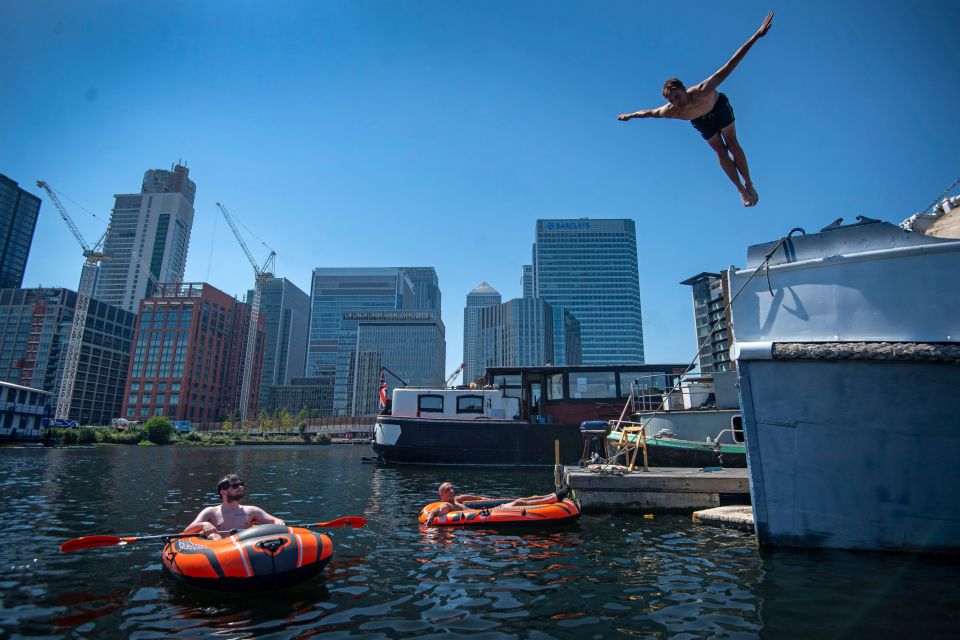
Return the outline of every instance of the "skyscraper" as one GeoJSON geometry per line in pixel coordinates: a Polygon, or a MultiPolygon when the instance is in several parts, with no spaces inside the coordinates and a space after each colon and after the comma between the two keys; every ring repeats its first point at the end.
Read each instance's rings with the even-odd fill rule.
{"type": "Polygon", "coordinates": [[[400,267],[409,277],[414,289],[414,308],[435,311],[439,316],[441,312],[441,295],[437,273],[433,267],[400,267]]]}
{"type": "Polygon", "coordinates": [[[27,260],[31,246],[41,201],[38,197],[20,188],[17,182],[0,173],[0,288],[21,288],[27,260]]]}
{"type": "MultiPolygon", "coordinates": [[[[310,297],[286,278],[274,277],[265,281],[262,290],[259,314],[265,321],[265,343],[259,400],[259,410],[268,409],[270,387],[289,385],[294,377],[302,377],[304,369],[310,308],[310,297]]],[[[254,291],[248,291],[246,303],[251,304],[254,291]]]]}
{"type": "Polygon", "coordinates": [[[484,373],[484,369],[479,365],[477,358],[477,352],[479,336],[479,309],[500,304],[502,300],[500,293],[486,282],[483,282],[468,293],[464,310],[464,317],[463,334],[464,338],[463,357],[464,368],[463,373],[463,382],[468,384],[484,373]]]}
{"type": "MultiPolygon", "coordinates": [[[[579,354],[580,335],[577,320],[567,311],[560,308],[558,314],[549,303],[539,298],[518,298],[500,304],[478,308],[478,334],[476,356],[477,375],[482,375],[488,367],[507,366],[541,366],[558,363],[554,347],[559,343],[564,353],[579,354]]],[[[581,364],[577,361],[564,364],[581,364]]]]}
{"type": "Polygon", "coordinates": [[[533,251],[533,279],[537,296],[570,312],[580,323],[583,364],[631,364],[644,362],[644,350],[639,283],[635,223],[628,219],[581,219],[538,220],[536,224],[536,240],[533,251]]]}
{"type": "Polygon", "coordinates": [[[697,347],[702,347],[699,352],[699,361],[702,374],[736,370],[735,361],[731,361],[729,353],[733,340],[729,319],[729,311],[724,315],[724,310],[729,302],[729,292],[726,286],[726,273],[715,273],[703,272],[679,283],[692,286],[692,291],[697,347]]]}
{"type": "Polygon", "coordinates": [[[388,398],[397,382],[394,376],[401,378],[408,386],[438,386],[444,383],[445,347],[445,329],[436,312],[416,309],[410,310],[372,312],[344,311],[344,326],[355,323],[355,339],[353,384],[345,398],[349,411],[344,410],[340,414],[356,416],[377,413],[380,367],[386,367],[391,373],[387,376],[388,398]]]}
{"type": "Polygon", "coordinates": [[[522,278],[521,285],[523,298],[531,298],[535,297],[535,291],[533,275],[533,265],[523,265],[522,270],[522,278]]]}
{"type": "Polygon", "coordinates": [[[110,259],[102,264],[93,295],[96,299],[136,313],[141,299],[149,295],[157,282],[177,282],[183,279],[194,214],[193,205],[196,187],[188,175],[190,170],[178,164],[169,171],[158,169],[145,171],[140,194],[115,194],[115,204],[103,251],[110,259]]]}
{"type": "Polygon", "coordinates": [[[330,394],[322,393],[323,398],[332,397],[332,405],[318,408],[322,416],[349,415],[352,403],[351,398],[356,360],[357,321],[349,317],[345,318],[345,312],[358,311],[374,312],[415,308],[415,295],[412,281],[403,269],[393,268],[316,268],[313,272],[311,287],[311,310],[306,359],[305,376],[324,378],[324,384],[334,391],[330,394]]]}
{"type": "MultiPolygon", "coordinates": [[[[0,289],[0,379],[55,394],[59,393],[65,364],[65,356],[77,299],[76,292],[61,288],[0,289]]],[[[131,341],[136,315],[92,299],[81,345],[81,357],[77,369],[69,417],[83,424],[106,425],[113,418],[121,416],[121,404],[131,349],[131,341]]]]}

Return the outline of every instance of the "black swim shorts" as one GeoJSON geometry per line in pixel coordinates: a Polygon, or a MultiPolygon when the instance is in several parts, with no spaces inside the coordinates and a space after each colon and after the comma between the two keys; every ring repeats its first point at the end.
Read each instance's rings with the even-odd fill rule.
{"type": "Polygon", "coordinates": [[[709,139],[718,133],[723,128],[734,122],[735,118],[733,110],[727,97],[724,93],[719,93],[719,96],[712,110],[708,113],[698,118],[691,120],[691,124],[699,131],[704,139],[709,139]]]}

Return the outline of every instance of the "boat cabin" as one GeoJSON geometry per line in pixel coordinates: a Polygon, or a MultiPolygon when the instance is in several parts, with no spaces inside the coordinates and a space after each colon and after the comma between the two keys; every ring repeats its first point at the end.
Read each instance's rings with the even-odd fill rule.
{"type": "Polygon", "coordinates": [[[481,419],[514,420],[520,419],[520,398],[508,396],[502,389],[468,389],[406,388],[400,387],[393,390],[392,415],[399,417],[414,417],[431,419],[455,419],[462,420],[481,419]]]}
{"type": "Polygon", "coordinates": [[[631,393],[640,380],[659,405],[659,394],[672,388],[677,378],[688,371],[688,365],[667,364],[663,365],[601,365],[514,367],[490,367],[486,372],[487,387],[474,389],[463,387],[450,389],[428,388],[398,388],[393,391],[391,412],[393,416],[460,420],[481,419],[516,420],[533,423],[560,424],[577,424],[590,420],[613,420],[620,416],[631,393]]]}

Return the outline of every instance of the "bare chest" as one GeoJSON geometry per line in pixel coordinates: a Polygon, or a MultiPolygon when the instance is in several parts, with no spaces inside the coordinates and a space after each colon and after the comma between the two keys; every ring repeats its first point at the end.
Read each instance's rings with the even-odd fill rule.
{"type": "Polygon", "coordinates": [[[213,517],[214,523],[219,530],[223,530],[244,529],[252,526],[251,516],[245,507],[241,506],[221,506],[214,510],[213,517]]]}
{"type": "Polygon", "coordinates": [[[718,92],[714,91],[707,93],[695,93],[691,91],[688,95],[690,95],[690,99],[687,104],[676,108],[677,117],[682,119],[691,120],[701,117],[711,112],[715,106],[719,96],[718,92]]]}

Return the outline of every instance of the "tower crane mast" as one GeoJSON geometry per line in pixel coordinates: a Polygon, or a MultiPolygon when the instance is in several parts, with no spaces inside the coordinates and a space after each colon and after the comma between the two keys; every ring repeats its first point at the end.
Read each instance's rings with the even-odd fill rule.
{"type": "Polygon", "coordinates": [[[250,398],[253,360],[255,352],[257,327],[261,296],[264,283],[273,276],[276,252],[272,250],[262,266],[258,265],[246,243],[243,239],[231,215],[223,204],[217,202],[216,205],[220,210],[254,270],[255,276],[255,285],[246,345],[240,399],[240,408],[241,422],[246,422],[250,398]]]}
{"type": "Polygon", "coordinates": [[[83,249],[84,263],[78,288],[76,305],[66,352],[64,368],[58,393],[55,414],[56,419],[68,419],[79,362],[83,335],[85,327],[97,269],[100,263],[110,258],[101,251],[109,228],[92,247],[86,242],[57,195],[47,182],[40,180],[36,184],[45,191],[83,249]]]}
{"type": "Polygon", "coordinates": [[[453,372],[450,376],[448,376],[445,382],[445,387],[450,387],[455,379],[465,367],[465,363],[461,363],[453,372]]]}

